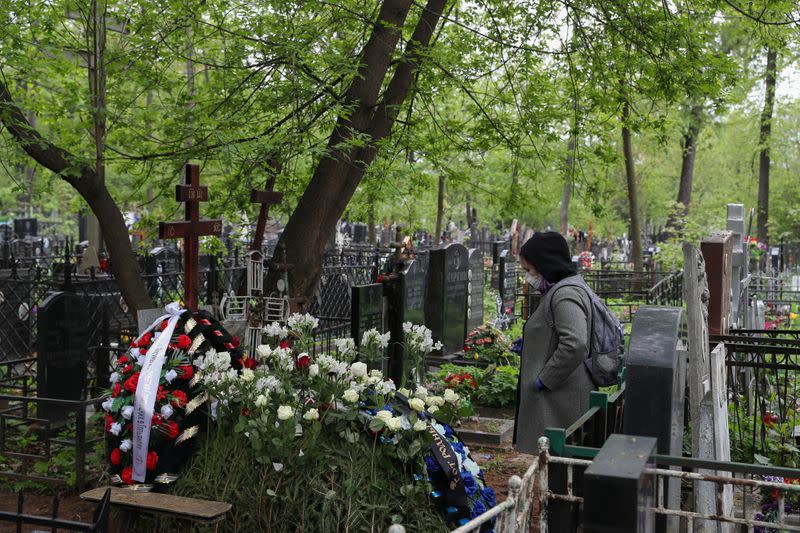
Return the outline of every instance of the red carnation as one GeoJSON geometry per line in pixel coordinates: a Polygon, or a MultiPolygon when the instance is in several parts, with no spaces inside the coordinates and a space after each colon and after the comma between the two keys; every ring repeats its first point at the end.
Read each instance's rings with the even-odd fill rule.
{"type": "Polygon", "coordinates": [[[181,390],[176,390],[171,392],[172,400],[171,398],[171,403],[174,407],[179,408],[183,408],[186,404],[187,400],[187,396],[185,392],[181,390]]]}
{"type": "Polygon", "coordinates": [[[152,340],[152,332],[146,332],[141,338],[139,342],[139,347],[145,347],[149,346],[152,340]]]}
{"type": "Polygon", "coordinates": [[[132,467],[128,466],[123,469],[121,474],[121,478],[124,484],[130,485],[133,484],[132,471],[132,467]]]}
{"type": "Polygon", "coordinates": [[[170,420],[166,420],[162,426],[166,434],[169,439],[174,439],[179,435],[179,430],[178,426],[175,422],[170,420]]]}
{"type": "Polygon", "coordinates": [[[139,350],[140,355],[146,355],[147,353],[147,348],[141,347],[139,350]]]}
{"type": "Polygon", "coordinates": [[[307,353],[303,353],[298,356],[296,362],[296,367],[298,370],[303,369],[307,369],[310,364],[310,358],[307,353]]]}
{"type": "Polygon", "coordinates": [[[235,348],[239,346],[240,344],[240,340],[237,336],[233,336],[232,341],[233,348],[235,348]]]}
{"type": "Polygon", "coordinates": [[[121,386],[118,382],[114,384],[111,396],[115,398],[121,393],[121,386]]]}
{"type": "Polygon", "coordinates": [[[192,378],[193,374],[193,367],[190,365],[184,365],[182,366],[178,366],[177,369],[181,374],[182,372],[181,378],[187,380],[192,378]]]}
{"type": "Polygon", "coordinates": [[[375,284],[376,283],[381,283],[385,280],[385,276],[382,274],[381,274],[377,276],[375,284]]]}
{"type": "Polygon", "coordinates": [[[110,431],[110,428],[114,420],[112,416],[106,413],[105,418],[105,431],[108,432],[110,431]]]}
{"type": "Polygon", "coordinates": [[[121,456],[121,452],[119,448],[115,448],[111,453],[110,456],[110,460],[111,464],[117,466],[120,462],[121,456]]]}
{"type": "Polygon", "coordinates": [[[158,460],[158,454],[154,451],[149,451],[147,455],[146,464],[146,470],[155,470],[158,460]]]}
{"type": "Polygon", "coordinates": [[[165,399],[167,396],[167,390],[163,387],[159,385],[157,391],[156,395],[156,399],[160,401],[165,399]]]}
{"type": "Polygon", "coordinates": [[[117,365],[123,365],[127,363],[128,363],[129,360],[127,356],[126,355],[122,355],[117,358],[117,365]]]}
{"type": "Polygon", "coordinates": [[[120,371],[124,374],[126,374],[132,372],[133,368],[133,366],[129,364],[128,364],[120,371]]]}
{"type": "Polygon", "coordinates": [[[185,350],[191,346],[192,342],[189,336],[182,334],[183,335],[179,335],[176,342],[178,347],[185,350]]]}
{"type": "Polygon", "coordinates": [[[128,391],[134,393],[137,387],[140,374],[139,372],[135,372],[131,377],[126,380],[124,384],[124,388],[128,391]]]}
{"type": "Polygon", "coordinates": [[[132,433],[133,431],[133,427],[132,423],[129,422],[125,427],[124,430],[125,432],[132,433]]]}
{"type": "Polygon", "coordinates": [[[257,368],[258,364],[253,358],[249,357],[242,359],[244,368],[253,369],[257,368]]]}
{"type": "Polygon", "coordinates": [[[161,425],[164,421],[163,417],[159,414],[155,414],[152,416],[151,423],[153,427],[161,425]]]}
{"type": "Polygon", "coordinates": [[[470,350],[470,347],[469,346],[465,344],[463,347],[463,351],[465,351],[465,352],[470,350]]]}
{"type": "Polygon", "coordinates": [[[168,320],[165,319],[161,324],[160,327],[161,331],[163,331],[166,329],[167,329],[168,324],[168,320]]]}
{"type": "Polygon", "coordinates": [[[288,349],[290,346],[288,340],[284,340],[286,339],[280,341],[279,346],[282,349],[288,349]]]}

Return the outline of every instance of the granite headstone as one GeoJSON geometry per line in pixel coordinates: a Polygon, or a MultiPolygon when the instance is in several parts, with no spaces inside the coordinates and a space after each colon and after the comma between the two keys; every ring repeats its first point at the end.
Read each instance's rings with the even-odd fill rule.
{"type": "Polygon", "coordinates": [[[466,311],[469,266],[467,249],[461,244],[455,243],[443,248],[430,251],[425,307],[425,318],[427,327],[431,329],[434,339],[442,342],[444,354],[454,353],[462,349],[465,337],[464,322],[466,311]]]}
{"type": "Polygon", "coordinates": [[[468,252],[469,256],[468,261],[469,266],[468,277],[467,311],[465,319],[466,324],[465,329],[468,332],[482,325],[484,318],[484,277],[483,254],[479,249],[472,248],[468,252]]]}

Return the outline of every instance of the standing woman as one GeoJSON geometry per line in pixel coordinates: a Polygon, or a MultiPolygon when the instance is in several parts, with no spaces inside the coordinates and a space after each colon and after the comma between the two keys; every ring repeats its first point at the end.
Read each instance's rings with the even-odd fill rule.
{"type": "Polygon", "coordinates": [[[519,451],[534,454],[538,453],[538,440],[548,427],[568,427],[588,409],[590,391],[596,390],[585,363],[589,353],[591,302],[585,284],[572,263],[567,242],[559,233],[552,232],[535,233],[522,247],[519,256],[520,265],[526,272],[526,280],[533,290],[538,290],[543,296],[539,305],[524,326],[520,373],[518,385],[514,441],[519,451]]]}

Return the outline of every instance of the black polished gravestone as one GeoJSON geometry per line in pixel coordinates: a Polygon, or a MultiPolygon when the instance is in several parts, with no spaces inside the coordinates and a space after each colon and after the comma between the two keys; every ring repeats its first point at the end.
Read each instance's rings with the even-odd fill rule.
{"type": "Polygon", "coordinates": [[[391,335],[391,341],[389,347],[389,361],[388,376],[396,383],[401,383],[403,375],[403,332],[402,323],[407,322],[417,325],[425,325],[424,314],[426,275],[423,263],[418,259],[412,259],[405,263],[396,277],[390,276],[390,280],[384,283],[384,294],[386,298],[387,306],[386,320],[387,328],[391,335]]]}
{"type": "Polygon", "coordinates": [[[492,253],[491,288],[499,291],[500,285],[500,257],[503,251],[509,250],[511,244],[507,241],[492,241],[492,253]]]}
{"type": "Polygon", "coordinates": [[[655,524],[653,507],[655,496],[655,485],[652,474],[645,472],[653,463],[652,459],[656,448],[656,438],[611,434],[583,475],[584,497],[582,528],[585,533],[651,533],[655,531],[655,524]]]}
{"type": "Polygon", "coordinates": [[[468,283],[467,310],[465,318],[465,329],[468,332],[482,325],[484,318],[484,287],[485,283],[484,276],[483,253],[478,249],[470,249],[468,252],[468,283]]]}
{"type": "Polygon", "coordinates": [[[14,233],[16,234],[16,238],[23,239],[28,236],[33,237],[38,236],[38,220],[35,218],[27,218],[23,219],[14,219],[14,233]]]}
{"type": "Polygon", "coordinates": [[[468,251],[463,245],[455,243],[443,248],[431,250],[428,268],[425,308],[425,318],[427,327],[431,329],[434,339],[443,342],[443,354],[450,354],[461,351],[466,334],[464,319],[466,313],[468,278],[468,251]]]}
{"type": "MultiPolygon", "coordinates": [[[[686,353],[677,349],[682,319],[682,309],[678,307],[642,306],[637,311],[634,317],[627,354],[625,360],[627,370],[625,410],[623,424],[624,434],[656,437],[658,454],[681,456],[684,430],[684,403],[686,380],[686,353]]],[[[678,508],[680,503],[680,479],[674,478],[669,480],[666,489],[666,504],[673,508],[678,508]]],[[[674,519],[660,515],[657,521],[658,531],[672,531],[674,519]]]]}
{"type": "Polygon", "coordinates": [[[384,301],[383,284],[374,284],[355,286],[351,287],[351,336],[359,346],[364,332],[374,328],[383,333],[385,328],[384,319],[384,301]]]}
{"type": "Polygon", "coordinates": [[[426,274],[424,266],[420,260],[416,259],[412,259],[406,263],[401,275],[402,285],[402,297],[403,321],[410,322],[417,325],[421,325],[425,324],[425,318],[424,314],[425,308],[426,274]]]}
{"type": "MultiPolygon", "coordinates": [[[[85,394],[87,367],[87,352],[89,341],[89,317],[86,301],[74,293],[58,292],[49,295],[38,309],[37,318],[38,337],[37,344],[37,393],[39,398],[51,398],[69,400],[81,400],[85,394]]],[[[38,416],[56,422],[64,420],[70,408],[48,403],[40,403],[38,416]]]]}
{"type": "Polygon", "coordinates": [[[499,264],[499,285],[498,292],[503,304],[503,312],[512,316],[516,301],[517,280],[519,271],[516,256],[509,250],[504,250],[500,253],[499,264]]]}

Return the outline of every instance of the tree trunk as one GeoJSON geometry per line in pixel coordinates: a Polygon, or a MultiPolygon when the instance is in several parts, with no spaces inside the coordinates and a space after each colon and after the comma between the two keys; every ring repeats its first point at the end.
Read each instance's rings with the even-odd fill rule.
{"type": "MultiPolygon", "coordinates": [[[[94,168],[97,181],[101,184],[105,185],[105,162],[104,157],[106,136],[107,132],[105,51],[106,47],[106,4],[104,0],[92,0],[90,13],[88,19],[86,36],[89,61],[88,76],[89,90],[92,107],[93,136],[95,147],[95,163],[94,168]]],[[[104,249],[101,229],[99,219],[95,216],[88,216],[87,220],[89,244],[99,253],[104,249]]]]}
{"type": "Polygon", "coordinates": [[[638,183],[636,179],[632,150],[631,135],[629,127],[630,111],[630,105],[627,100],[623,103],[622,112],[622,130],[623,152],[625,167],[625,171],[629,202],[630,230],[630,236],[632,243],[632,250],[634,270],[643,270],[643,263],[640,221],[638,183]]]}
{"type": "Polygon", "coordinates": [[[564,187],[560,209],[560,233],[566,237],[569,229],[568,214],[571,197],[574,178],[575,155],[576,149],[576,137],[574,132],[571,132],[568,144],[568,149],[565,164],[565,178],[564,187]]]}
{"type": "Polygon", "coordinates": [[[437,210],[435,230],[435,242],[437,246],[442,244],[442,232],[444,209],[444,202],[446,179],[444,174],[440,172],[438,180],[437,210]]]}
{"type": "Polygon", "coordinates": [[[688,213],[692,195],[693,177],[694,166],[696,157],[696,145],[702,122],[703,105],[697,103],[693,103],[690,110],[689,124],[681,139],[682,159],[678,194],[675,207],[667,222],[667,231],[682,234],[684,219],[688,213]]]}
{"type": "Polygon", "coordinates": [[[99,220],[111,259],[111,267],[126,303],[134,311],[149,308],[153,306],[141,277],[122,214],[103,182],[99,180],[93,167],[82,163],[74,155],[46,140],[29,124],[21,110],[14,103],[6,86],[0,78],[0,120],[24,151],[39,164],[57,174],[74,188],[88,204],[99,220]]]}
{"type": "Polygon", "coordinates": [[[774,104],[776,84],[777,64],[777,50],[770,45],[767,49],[767,57],[764,105],[760,121],[760,133],[759,142],[760,146],[759,163],[758,207],[757,228],[758,240],[766,244],[769,242],[769,226],[768,222],[770,162],[770,150],[769,146],[771,134],[771,123],[774,110],[774,104]]]}
{"type": "MultiPolygon", "coordinates": [[[[406,17],[411,5],[411,0],[384,0],[370,38],[364,48],[359,61],[359,69],[344,97],[344,107],[352,110],[349,114],[340,116],[329,140],[327,151],[318,164],[311,179],[278,242],[278,255],[282,249],[291,268],[289,275],[290,290],[295,297],[307,301],[311,298],[318,282],[321,266],[321,250],[368,168],[378,154],[378,142],[388,136],[401,106],[407,95],[424,52],[440,19],[446,0],[429,0],[383,95],[382,103],[375,107],[406,17]],[[367,145],[359,149],[348,146],[355,134],[365,134],[367,145]]],[[[267,282],[269,287],[277,281],[279,272],[271,272],[267,282]]]]}

